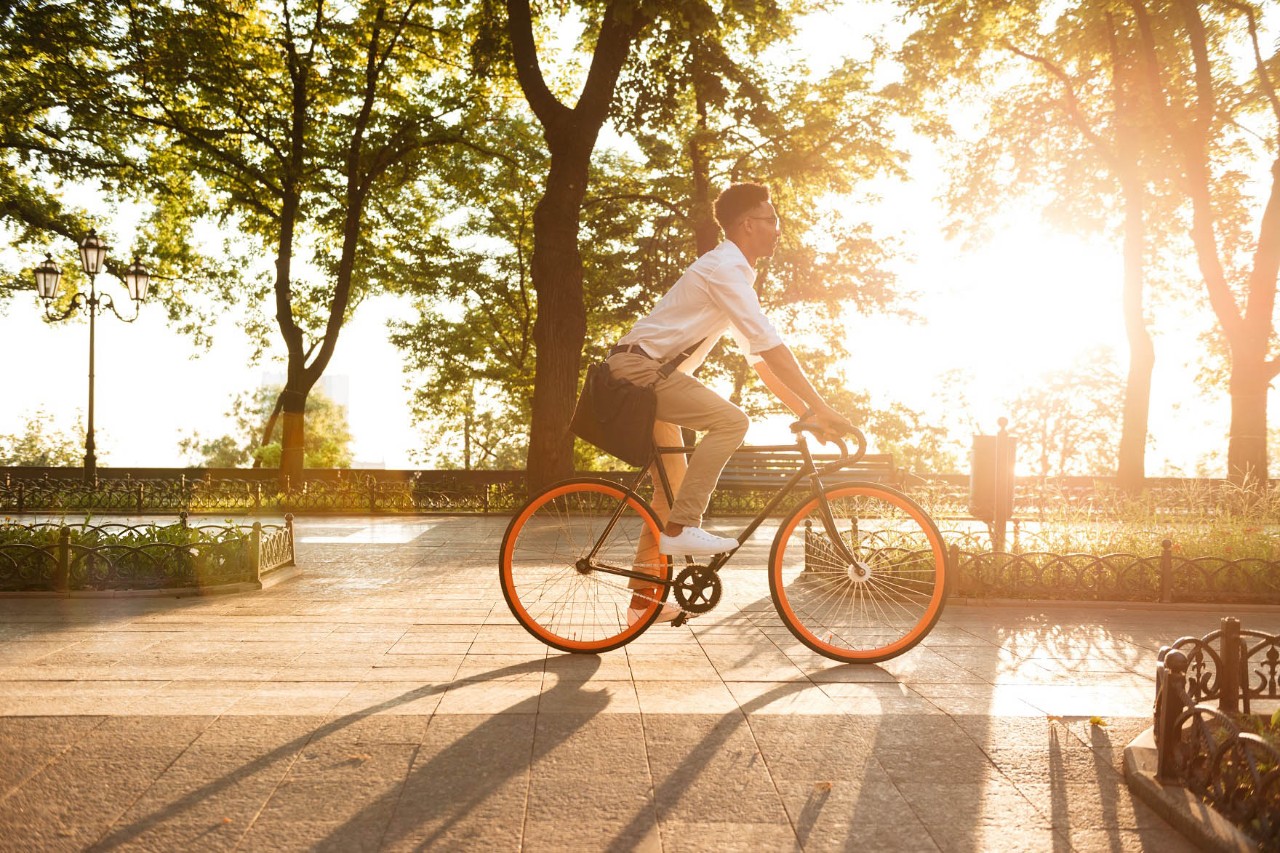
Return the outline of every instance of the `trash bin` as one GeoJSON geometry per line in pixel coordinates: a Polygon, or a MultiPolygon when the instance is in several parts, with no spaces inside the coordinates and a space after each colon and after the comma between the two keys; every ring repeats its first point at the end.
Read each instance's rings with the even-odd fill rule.
{"type": "Polygon", "coordinates": [[[999,435],[973,435],[968,513],[989,523],[1009,519],[1012,514],[1014,491],[1014,471],[1016,456],[1016,440],[1004,433],[1003,428],[999,435]]]}

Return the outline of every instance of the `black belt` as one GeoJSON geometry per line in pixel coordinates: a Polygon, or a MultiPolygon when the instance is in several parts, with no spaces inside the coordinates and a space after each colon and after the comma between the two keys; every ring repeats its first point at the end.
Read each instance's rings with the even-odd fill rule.
{"type": "Polygon", "coordinates": [[[635,354],[652,359],[653,357],[648,354],[643,348],[637,345],[616,345],[609,352],[610,356],[623,353],[635,354]]]}

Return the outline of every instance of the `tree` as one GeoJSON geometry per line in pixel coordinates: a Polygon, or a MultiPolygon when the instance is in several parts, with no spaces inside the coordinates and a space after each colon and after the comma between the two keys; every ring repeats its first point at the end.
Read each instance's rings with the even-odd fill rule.
{"type": "MultiPolygon", "coordinates": [[[[83,213],[67,206],[64,197],[50,186],[47,176],[54,173],[64,180],[91,181],[110,191],[132,164],[122,135],[110,131],[105,115],[93,109],[94,102],[111,86],[111,70],[103,55],[103,35],[110,28],[101,5],[76,6],[43,2],[12,2],[0,9],[0,109],[7,118],[0,128],[0,223],[18,247],[30,248],[52,233],[78,243],[88,229],[83,213]]],[[[32,284],[22,273],[0,283],[0,292],[28,291],[32,284]]]]}
{"type": "Polygon", "coordinates": [[[84,429],[82,424],[77,424],[76,435],[56,429],[53,425],[53,417],[42,408],[38,408],[27,416],[20,432],[0,437],[0,465],[8,466],[61,467],[77,467],[82,464],[84,449],[84,429]]]}
{"type": "Polygon", "coordinates": [[[1189,232],[1209,299],[1230,355],[1231,427],[1227,464],[1232,478],[1266,479],[1266,388],[1280,370],[1280,360],[1270,356],[1275,288],[1280,261],[1280,162],[1276,160],[1280,130],[1280,105],[1274,86],[1276,55],[1264,57],[1260,48],[1262,6],[1237,0],[1155,2],[1083,0],[1068,5],[955,2],[902,4],[926,22],[902,56],[917,77],[936,87],[1002,78],[987,58],[1001,52],[1025,62],[1032,80],[1012,87],[993,113],[998,119],[973,156],[958,159],[971,164],[957,208],[972,212],[1004,197],[991,189],[1051,185],[1077,224],[1097,217],[1084,207],[1115,196],[1121,213],[1125,250],[1125,317],[1132,350],[1120,460],[1122,482],[1131,489],[1139,482],[1152,356],[1142,314],[1143,284],[1158,257],[1182,251],[1173,236],[1185,219],[1176,204],[1190,209],[1189,232]],[[1249,197],[1242,159],[1260,156],[1273,160],[1272,185],[1253,239],[1247,234],[1258,202],[1249,197]],[[1071,138],[1040,118],[1048,112],[1061,116],[1071,138]],[[1252,127],[1259,114],[1271,130],[1252,127]],[[1003,169],[1003,186],[989,178],[1003,169]],[[1240,44],[1252,53],[1242,65],[1240,44]]]}
{"type": "Polygon", "coordinates": [[[533,213],[533,250],[531,260],[531,283],[537,297],[537,313],[533,328],[535,370],[527,467],[529,487],[533,489],[572,474],[572,441],[568,431],[586,332],[582,260],[578,244],[581,209],[588,186],[591,160],[601,128],[609,116],[617,81],[634,40],[651,18],[648,4],[639,0],[608,0],[597,20],[590,23],[592,49],[589,67],[574,106],[570,107],[555,93],[542,72],[530,0],[505,0],[507,41],[518,84],[543,133],[550,159],[544,190],[533,213]]]}
{"type": "MultiPolygon", "coordinates": [[[[586,327],[584,345],[588,359],[596,358],[645,311],[697,255],[705,235],[697,224],[697,210],[710,207],[711,181],[726,183],[740,171],[773,182],[795,210],[769,274],[776,280],[762,295],[776,318],[813,338],[812,356],[821,373],[843,355],[842,313],[851,302],[861,311],[900,310],[900,296],[883,264],[889,253],[865,225],[826,214],[820,200],[825,193],[843,191],[891,164],[897,155],[887,147],[882,104],[869,89],[870,68],[850,62],[817,83],[753,83],[728,88],[703,123],[704,153],[695,159],[681,140],[696,130],[682,38],[668,34],[644,42],[619,83],[615,125],[638,143],[641,157],[609,147],[595,152],[581,209],[578,241],[586,327]],[[706,180],[692,175],[697,160],[706,180]],[[818,227],[825,217],[834,227],[818,227]]],[[[405,264],[403,281],[425,283],[426,292],[418,297],[420,320],[400,326],[395,340],[406,350],[406,364],[431,376],[416,394],[417,415],[433,426],[479,425],[478,411],[529,412],[533,388],[534,316],[538,302],[532,286],[533,216],[549,161],[537,127],[513,111],[467,133],[466,150],[451,155],[446,186],[437,190],[458,213],[405,264]]],[[[745,361],[718,350],[705,369],[709,375],[729,378],[736,398],[757,392],[748,381],[745,361]]],[[[576,443],[574,467],[598,464],[592,450],[576,443]]],[[[739,75],[750,57],[722,58],[725,76],[739,75]]],[[[806,79],[803,67],[787,67],[770,76],[775,80],[806,79]]],[[[717,32],[726,43],[739,37],[717,32]]]]}
{"type": "Polygon", "coordinates": [[[1176,0],[1171,4],[1174,26],[1162,26],[1167,13],[1149,3],[1130,0],[1139,25],[1143,79],[1178,162],[1177,186],[1187,196],[1192,210],[1189,231],[1208,298],[1229,350],[1231,413],[1227,460],[1228,476],[1261,487],[1267,479],[1267,405],[1270,382],[1280,373],[1280,357],[1274,355],[1275,297],[1280,267],[1280,103],[1275,84],[1280,50],[1264,58],[1260,44],[1261,6],[1242,0],[1224,0],[1201,5],[1193,0],[1176,0]],[[1248,234],[1252,206],[1240,161],[1248,156],[1269,158],[1271,185],[1252,239],[1248,234]],[[1234,49],[1244,34],[1252,56],[1244,69],[1233,67],[1234,49]],[[1247,124],[1251,115],[1261,114],[1269,128],[1259,133],[1247,124]]]}
{"type": "Polygon", "coordinates": [[[424,217],[417,227],[422,239],[390,262],[388,269],[397,289],[412,296],[417,317],[392,324],[392,341],[404,352],[405,370],[428,377],[413,389],[414,414],[429,442],[421,458],[438,467],[494,467],[523,467],[533,384],[535,296],[531,282],[532,217],[546,169],[545,154],[535,126],[527,117],[501,113],[485,124],[468,128],[463,145],[439,157],[430,170],[432,184],[426,190],[455,213],[444,221],[424,217]]]}
{"type": "MultiPolygon", "coordinates": [[[[1106,228],[1117,233],[1123,243],[1123,309],[1129,348],[1129,363],[1119,436],[1117,476],[1122,489],[1138,491],[1145,480],[1145,455],[1155,354],[1144,307],[1146,285],[1153,279],[1152,256],[1173,251],[1174,198],[1158,181],[1165,164],[1165,149],[1155,129],[1154,105],[1140,78],[1137,16],[1124,4],[1098,0],[1081,0],[1066,7],[1041,4],[1018,7],[961,0],[952,3],[903,3],[923,24],[900,53],[913,86],[948,95],[963,89],[982,92],[989,111],[985,131],[959,158],[955,184],[948,196],[954,215],[972,217],[965,230],[980,231],[982,221],[1011,197],[1049,189],[1045,207],[1052,219],[1075,228],[1106,228]]],[[[949,127],[933,123],[934,135],[950,135],[949,127]]]]}
{"type": "MultiPolygon", "coordinates": [[[[758,58],[753,52],[788,35],[792,15],[806,6],[724,4],[719,10],[706,3],[608,3],[594,17],[583,10],[585,55],[577,104],[570,110],[563,94],[579,86],[544,74],[536,41],[537,22],[526,1],[510,0],[505,29],[489,40],[513,59],[517,81],[540,126],[548,154],[544,189],[533,214],[530,280],[537,299],[532,341],[536,364],[532,397],[528,471],[533,484],[564,475],[572,468],[572,440],[567,430],[584,346],[592,352],[648,307],[687,262],[718,240],[718,230],[709,219],[712,176],[729,180],[746,176],[778,179],[782,193],[792,193],[803,232],[805,202],[824,191],[835,191],[877,170],[865,164],[875,159],[865,141],[881,132],[871,111],[853,117],[846,107],[867,90],[863,69],[848,68],[818,86],[796,85],[783,92],[785,122],[761,105],[774,94],[743,69],[758,58]],[[607,121],[636,141],[647,156],[642,164],[616,152],[596,152],[596,138],[607,121]],[[726,143],[746,124],[766,122],[774,123],[754,138],[737,133],[736,148],[726,143]],[[688,149],[670,140],[707,132],[712,139],[688,149]],[[689,68],[700,61],[709,69],[698,77],[707,91],[693,91],[689,68]],[[708,111],[736,99],[733,110],[708,120],[708,111]],[[722,77],[729,81],[718,95],[708,94],[722,77]],[[741,59],[728,57],[729,43],[735,43],[741,59]]],[[[835,235],[836,248],[824,254],[806,246],[775,267],[786,271],[788,262],[808,280],[808,289],[788,289],[790,299],[825,305],[834,319],[840,299],[886,291],[866,228],[855,226],[835,235]],[[855,282],[842,275],[813,275],[820,270],[833,273],[837,258],[872,273],[855,282]]]]}
{"type": "Polygon", "coordinates": [[[434,146],[452,144],[472,102],[452,63],[465,21],[461,5],[372,0],[333,10],[321,3],[302,8],[290,0],[226,4],[199,0],[186,4],[118,4],[112,49],[123,85],[106,110],[147,147],[146,167],[167,190],[157,196],[148,236],[177,255],[196,214],[208,213],[275,258],[269,285],[248,279],[250,295],[272,300],[277,330],[287,352],[286,382],[280,396],[282,431],[281,476],[300,477],[304,463],[306,400],[334,354],[340,330],[362,297],[382,286],[382,260],[415,236],[398,226],[406,215],[400,192],[418,179],[423,154],[434,146]]]}
{"type": "Polygon", "coordinates": [[[1020,444],[1019,457],[1031,461],[1037,476],[1095,475],[1114,469],[1116,452],[1113,437],[1118,427],[1124,383],[1114,368],[1112,354],[1104,349],[1092,351],[1068,369],[1050,372],[1032,386],[1023,390],[1009,405],[1011,420],[1010,433],[1016,436],[1020,444]]]}
{"type": "MultiPolygon", "coordinates": [[[[179,441],[179,449],[201,467],[243,467],[253,462],[253,466],[278,467],[282,453],[282,424],[272,416],[282,388],[264,386],[252,392],[236,395],[228,415],[235,423],[233,433],[209,439],[193,434],[179,441]]],[[[304,448],[304,463],[306,468],[349,468],[353,459],[348,445],[352,439],[345,407],[334,402],[321,391],[313,390],[308,396],[305,414],[308,425],[304,448]]]]}

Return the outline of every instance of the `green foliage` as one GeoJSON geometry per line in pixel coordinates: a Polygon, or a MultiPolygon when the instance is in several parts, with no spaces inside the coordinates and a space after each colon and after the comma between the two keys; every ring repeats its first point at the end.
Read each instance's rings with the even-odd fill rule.
{"type": "MultiPolygon", "coordinates": [[[[814,82],[801,63],[766,68],[758,63],[764,47],[786,45],[794,20],[808,5],[680,3],[658,8],[658,23],[644,31],[619,84],[611,120],[629,142],[595,152],[577,242],[583,265],[587,329],[584,365],[597,357],[663,294],[700,251],[697,235],[709,219],[711,194],[731,181],[749,178],[771,182],[788,222],[780,251],[765,272],[764,303],[792,342],[805,348],[811,373],[833,393],[848,380],[842,369],[844,311],[906,311],[906,301],[888,268],[895,247],[866,222],[833,212],[825,198],[854,190],[873,174],[900,172],[901,153],[891,148],[885,102],[874,95],[872,60],[851,61],[814,82]]],[[[442,159],[431,192],[455,211],[447,218],[422,218],[425,241],[402,254],[394,280],[414,295],[419,317],[396,326],[393,340],[406,351],[406,368],[427,378],[415,393],[415,414],[431,439],[423,458],[462,458],[469,423],[474,465],[487,466],[524,448],[524,435],[481,437],[476,428],[521,427],[532,419],[535,300],[532,282],[533,216],[550,164],[542,132],[523,109],[496,98],[490,122],[468,128],[466,146],[442,159]]],[[[772,411],[743,360],[721,348],[713,353],[702,373],[704,380],[729,382],[749,410],[772,411]]],[[[490,46],[500,62],[485,65],[496,93],[514,91],[505,63],[506,35],[496,31],[490,46]]],[[[568,78],[594,45],[586,44],[555,60],[568,78]]],[[[585,468],[614,464],[579,445],[575,465],[585,468]]],[[[882,419],[902,433],[910,417],[886,412],[882,419]]]]}
{"type": "MultiPolygon", "coordinates": [[[[1165,539],[1171,540],[1174,556],[1181,559],[1257,560],[1280,564],[1280,533],[1273,522],[1280,516],[1280,488],[1204,480],[1186,480],[1173,485],[1152,486],[1135,496],[1097,481],[1085,488],[1055,480],[1039,484],[1020,482],[1018,490],[1017,530],[1009,528],[1009,550],[1014,553],[1077,554],[1097,555],[1122,554],[1157,556],[1165,539]]],[[[928,488],[912,489],[912,494],[936,520],[953,519],[942,523],[948,541],[973,543],[985,548],[988,540],[985,525],[961,519],[966,515],[963,496],[930,493],[928,488]]],[[[1268,565],[1262,571],[1270,586],[1274,584],[1274,574],[1268,565]]]]}
{"type": "Polygon", "coordinates": [[[392,341],[404,350],[406,369],[427,374],[428,381],[413,392],[414,413],[429,439],[420,460],[436,467],[466,466],[467,443],[472,447],[471,467],[522,467],[534,374],[532,331],[536,308],[529,265],[533,246],[531,217],[547,162],[531,122],[510,116],[506,120],[472,128],[468,145],[439,158],[430,191],[456,212],[448,218],[420,221],[421,239],[388,264],[397,288],[413,296],[417,317],[393,325],[392,341]]]}
{"type": "MultiPolygon", "coordinates": [[[[252,392],[239,394],[233,400],[228,416],[235,421],[234,433],[206,439],[195,433],[179,441],[179,450],[194,459],[196,464],[205,467],[240,467],[253,463],[254,467],[279,468],[281,453],[281,421],[276,418],[270,436],[264,441],[263,434],[267,423],[271,418],[282,389],[277,387],[260,387],[252,392]]],[[[304,465],[309,468],[349,468],[353,459],[349,447],[351,437],[346,407],[335,403],[320,391],[314,391],[308,396],[305,413],[307,430],[304,442],[304,465]]]]}
{"type": "Polygon", "coordinates": [[[1086,355],[1070,368],[1051,372],[1023,391],[1010,404],[1010,432],[1019,440],[1018,455],[1039,476],[1103,474],[1114,470],[1116,459],[1115,437],[1118,433],[1122,406],[1124,381],[1116,370],[1110,350],[1098,349],[1086,355]]]}
{"type": "MultiPolygon", "coordinates": [[[[339,319],[366,293],[382,284],[381,261],[398,247],[395,238],[413,239],[397,220],[405,211],[399,190],[415,180],[424,150],[452,138],[441,116],[466,107],[465,94],[443,58],[457,49],[461,22],[447,14],[460,4],[358,3],[336,16],[272,2],[131,6],[120,41],[113,45],[131,86],[120,106],[147,134],[149,166],[161,183],[147,234],[171,256],[183,256],[198,218],[206,215],[237,231],[253,252],[277,256],[284,266],[273,279],[248,274],[235,286],[256,307],[273,296],[289,310],[280,320],[286,341],[295,332],[323,340],[332,317],[339,319]]],[[[186,286],[211,297],[226,297],[228,281],[201,275],[186,286]]],[[[249,327],[261,335],[269,330],[263,319],[250,318],[249,327]]]]}
{"type": "Polygon", "coordinates": [[[60,529],[67,529],[70,533],[70,544],[82,547],[96,547],[115,546],[138,547],[151,544],[190,546],[205,544],[220,544],[241,539],[245,532],[238,527],[226,527],[211,529],[191,527],[178,523],[165,525],[124,526],[101,528],[88,525],[26,525],[7,521],[0,525],[0,545],[24,544],[43,548],[56,545],[60,542],[60,529]]]}
{"type": "MultiPolygon", "coordinates": [[[[304,399],[326,369],[344,323],[366,295],[382,289],[399,250],[417,243],[416,223],[432,205],[424,180],[427,151],[457,142],[457,127],[484,122],[473,81],[458,64],[473,8],[467,1],[353,3],[336,12],[323,5],[304,7],[272,0],[146,4],[91,0],[84,9],[32,2],[0,17],[0,35],[14,35],[0,47],[0,71],[16,70],[15,109],[29,97],[32,117],[14,133],[40,136],[47,148],[112,145],[130,157],[118,170],[122,187],[137,194],[148,212],[140,230],[159,296],[168,306],[171,321],[206,343],[213,319],[231,310],[264,353],[274,337],[288,353],[291,401],[304,399]],[[213,225],[227,236],[220,247],[201,240],[213,225]]],[[[283,455],[289,469],[304,463],[296,412],[285,411],[290,423],[283,455]]],[[[75,165],[41,154],[32,165],[47,166],[55,179],[75,178],[75,165]]],[[[0,161],[0,218],[11,207],[4,176],[8,160],[0,161]]]]}
{"type": "MultiPolygon", "coordinates": [[[[104,4],[92,2],[73,5],[29,0],[4,4],[0,16],[0,113],[6,117],[0,128],[0,226],[12,245],[24,253],[46,247],[50,234],[78,242],[88,229],[84,212],[69,204],[61,186],[48,179],[51,174],[66,182],[87,182],[113,195],[135,164],[135,152],[129,151],[127,134],[122,134],[109,113],[96,107],[113,86],[111,64],[103,50],[112,28],[109,13],[104,4]]],[[[29,270],[22,270],[0,283],[0,294],[30,290],[29,270]]]]}
{"type": "Polygon", "coordinates": [[[0,465],[8,466],[73,467],[82,464],[84,451],[84,428],[82,424],[77,424],[76,435],[55,428],[52,416],[42,408],[38,408],[28,415],[20,431],[14,434],[0,436],[0,465]]]}

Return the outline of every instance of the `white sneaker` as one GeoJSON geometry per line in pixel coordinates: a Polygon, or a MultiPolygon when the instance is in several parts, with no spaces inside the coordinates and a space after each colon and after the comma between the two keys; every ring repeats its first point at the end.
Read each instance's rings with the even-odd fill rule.
{"type": "MultiPolygon", "coordinates": [[[[660,623],[673,621],[681,612],[678,606],[671,604],[664,604],[655,622],[660,623]]],[[[644,615],[648,608],[647,605],[630,607],[627,614],[628,620],[628,626],[635,625],[644,615]]]]}
{"type": "Polygon", "coordinates": [[[684,527],[680,534],[673,536],[664,533],[660,535],[659,552],[668,555],[713,555],[733,550],[739,546],[739,542],[735,539],[717,536],[695,527],[684,527]]]}

